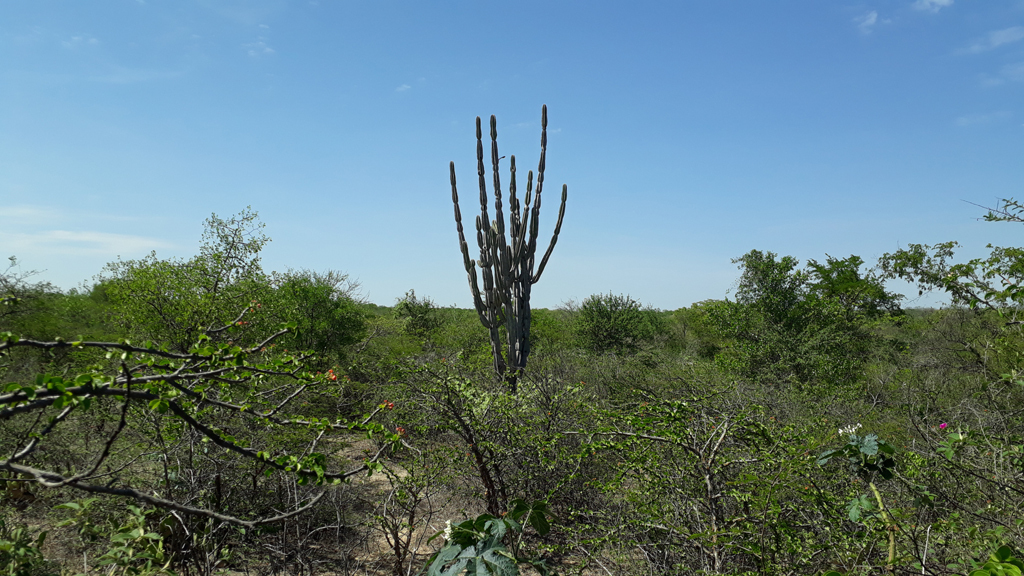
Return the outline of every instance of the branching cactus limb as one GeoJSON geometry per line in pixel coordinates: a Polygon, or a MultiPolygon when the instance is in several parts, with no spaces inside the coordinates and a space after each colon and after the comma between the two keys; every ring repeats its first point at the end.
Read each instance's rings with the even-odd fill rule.
{"type": "Polygon", "coordinates": [[[516,392],[518,377],[525,368],[530,351],[529,338],[531,314],[530,299],[532,284],[539,281],[557,241],[563,221],[568,187],[563,185],[558,217],[550,243],[535,271],[537,242],[546,157],[547,110],[545,105],[542,109],[541,152],[537,170],[535,191],[533,170],[528,172],[526,193],[521,205],[517,195],[515,155],[510,157],[510,178],[508,194],[509,213],[507,233],[503,205],[503,192],[500,179],[496,119],[492,114],[490,119],[491,159],[495,218],[491,220],[488,213],[489,195],[486,179],[483,138],[480,118],[476,118],[477,154],[477,167],[480,196],[480,213],[476,218],[477,243],[479,248],[479,259],[471,259],[464,231],[459,203],[454,162],[450,163],[450,176],[455,217],[460,247],[476,310],[481,324],[489,331],[495,372],[506,379],[511,394],[516,392]]]}

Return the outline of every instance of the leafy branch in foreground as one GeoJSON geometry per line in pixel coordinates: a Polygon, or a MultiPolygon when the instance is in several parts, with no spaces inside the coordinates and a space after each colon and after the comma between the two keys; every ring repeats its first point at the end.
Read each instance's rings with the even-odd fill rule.
{"type": "MultiPolygon", "coordinates": [[[[879,267],[887,279],[898,278],[918,285],[919,295],[937,289],[947,293],[955,304],[991,310],[1000,314],[1012,325],[1021,323],[1018,314],[1024,299],[1024,249],[1017,247],[998,247],[991,244],[987,246],[991,251],[988,257],[972,259],[966,262],[953,263],[955,249],[961,246],[958,242],[952,241],[933,245],[911,244],[905,249],[883,255],[879,262],[879,267]]],[[[1005,199],[997,208],[992,208],[984,217],[985,221],[1024,223],[1024,205],[1012,199],[1005,199]]]]}
{"type": "Polygon", "coordinates": [[[400,439],[372,420],[382,407],[352,422],[294,415],[290,411],[297,398],[313,389],[330,385],[335,376],[308,373],[303,364],[309,357],[302,354],[273,353],[273,341],[295,327],[289,325],[246,349],[229,342],[213,343],[210,333],[232,333],[240,322],[206,331],[188,352],[173,352],[150,343],[29,340],[8,332],[0,333],[0,357],[32,351],[47,353],[60,349],[101,352],[103,360],[74,375],[38,374],[32,382],[9,382],[0,393],[0,422],[4,423],[0,470],[15,476],[6,482],[33,482],[48,488],[68,487],[90,493],[127,497],[159,507],[247,527],[281,521],[312,507],[325,493],[288,512],[248,519],[219,511],[216,499],[204,506],[186,503],[189,494],[176,494],[169,446],[201,447],[204,454],[214,450],[254,464],[266,477],[278,472],[295,475],[298,484],[338,482],[374,468],[387,447],[400,439]],[[347,470],[333,470],[328,455],[316,449],[326,435],[337,432],[381,435],[388,441],[362,464],[347,470]],[[267,431],[290,429],[303,429],[315,437],[299,454],[269,444],[267,431]],[[48,456],[56,447],[73,446],[76,453],[88,455],[72,464],[48,456]],[[163,470],[154,470],[153,459],[163,470]],[[149,449],[139,455],[139,446],[149,449]]]}

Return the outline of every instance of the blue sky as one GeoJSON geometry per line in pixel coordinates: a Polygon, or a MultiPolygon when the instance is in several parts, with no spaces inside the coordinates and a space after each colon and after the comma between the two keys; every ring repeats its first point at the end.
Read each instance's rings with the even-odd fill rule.
{"type": "Polygon", "coordinates": [[[740,274],[730,260],[756,248],[806,259],[857,254],[869,262],[906,244],[960,240],[966,257],[985,254],[985,244],[1020,245],[1018,226],[978,222],[982,210],[964,201],[991,206],[999,197],[1024,196],[1024,1],[911,0],[864,2],[781,1],[687,2],[353,2],[266,0],[111,0],[88,2],[7,0],[0,5],[0,256],[17,255],[24,269],[44,270],[38,277],[68,289],[91,279],[111,260],[145,256],[186,257],[196,253],[204,219],[214,212],[225,217],[251,205],[267,225],[266,269],[337,269],[359,280],[368,299],[389,306],[409,288],[442,304],[472,305],[455,237],[447,165],[455,160],[468,225],[476,210],[474,117],[497,114],[501,154],[516,154],[521,174],[537,164],[541,104],[549,105],[549,138],[542,238],[553,228],[561,183],[570,187],[565,224],[544,278],[533,289],[534,306],[552,307],[599,292],[626,293],[658,308],[671,309],[726,295],[740,274]]]}

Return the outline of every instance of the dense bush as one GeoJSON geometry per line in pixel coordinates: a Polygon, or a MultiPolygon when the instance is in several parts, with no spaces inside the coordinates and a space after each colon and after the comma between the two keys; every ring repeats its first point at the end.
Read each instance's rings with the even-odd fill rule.
{"type": "Polygon", "coordinates": [[[634,353],[646,344],[650,344],[663,330],[661,318],[656,311],[646,308],[639,302],[628,296],[609,294],[592,295],[585,299],[575,311],[572,323],[572,330],[578,345],[589,351],[600,353],[611,352],[622,354],[634,353]]]}

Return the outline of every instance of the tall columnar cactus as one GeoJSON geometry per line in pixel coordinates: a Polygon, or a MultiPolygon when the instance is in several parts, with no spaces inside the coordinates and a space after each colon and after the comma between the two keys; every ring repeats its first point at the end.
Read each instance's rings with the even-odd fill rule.
{"type": "Polygon", "coordinates": [[[480,250],[479,259],[472,261],[464,232],[457,190],[454,161],[449,165],[455,216],[460,246],[474,302],[480,321],[489,331],[495,371],[507,381],[511,393],[515,394],[518,377],[525,368],[530,350],[529,337],[531,316],[530,299],[532,285],[539,281],[558,238],[564,215],[568,187],[563,185],[558,217],[550,243],[534,273],[545,165],[547,110],[545,105],[542,109],[541,149],[534,193],[533,170],[529,171],[525,199],[521,206],[517,196],[515,155],[510,157],[509,212],[509,227],[507,236],[503,212],[495,115],[490,117],[491,156],[495,217],[492,221],[488,214],[488,194],[480,117],[476,118],[477,157],[480,197],[480,214],[476,219],[477,240],[480,250]],[[480,268],[483,284],[481,290],[476,268],[480,268]]]}

